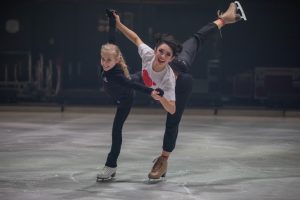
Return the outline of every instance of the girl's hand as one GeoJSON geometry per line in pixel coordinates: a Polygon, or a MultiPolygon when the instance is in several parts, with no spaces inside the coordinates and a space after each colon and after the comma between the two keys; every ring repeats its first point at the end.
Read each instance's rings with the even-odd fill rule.
{"type": "Polygon", "coordinates": [[[164,94],[164,91],[160,88],[156,88],[155,91],[157,91],[159,96],[161,96],[161,98],[164,94]]]}
{"type": "Polygon", "coordinates": [[[155,100],[159,101],[162,97],[160,96],[158,91],[154,90],[151,92],[151,97],[155,100]]]}
{"type": "Polygon", "coordinates": [[[117,24],[121,23],[120,22],[120,16],[114,11],[113,10],[113,14],[115,18],[117,24]]]}

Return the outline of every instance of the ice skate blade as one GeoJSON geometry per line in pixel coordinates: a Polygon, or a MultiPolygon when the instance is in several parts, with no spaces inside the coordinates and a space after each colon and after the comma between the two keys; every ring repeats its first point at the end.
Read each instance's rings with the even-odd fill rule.
{"type": "Polygon", "coordinates": [[[96,180],[96,182],[110,182],[114,180],[115,178],[114,177],[106,178],[101,178],[97,177],[96,180]]]}
{"type": "Polygon", "coordinates": [[[233,2],[237,5],[237,9],[240,10],[241,14],[241,18],[245,21],[247,21],[247,19],[243,9],[240,3],[238,2],[240,1],[238,1],[233,2]]]}
{"type": "Polygon", "coordinates": [[[166,178],[164,177],[160,177],[162,178],[156,179],[148,178],[148,182],[149,184],[153,184],[166,181],[166,178]]]}

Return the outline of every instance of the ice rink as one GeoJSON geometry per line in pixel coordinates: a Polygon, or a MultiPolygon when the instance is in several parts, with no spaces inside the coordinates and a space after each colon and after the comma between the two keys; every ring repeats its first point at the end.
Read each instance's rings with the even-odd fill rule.
{"type": "Polygon", "coordinates": [[[300,118],[275,116],[215,115],[194,111],[185,113],[182,120],[176,147],[170,158],[166,180],[156,183],[148,182],[147,175],[152,166],[153,159],[158,156],[161,150],[165,119],[165,113],[154,111],[133,109],[124,127],[123,136],[123,144],[118,163],[117,177],[111,182],[96,183],[96,175],[103,166],[111,144],[111,128],[115,110],[111,108],[106,109],[66,111],[62,113],[58,111],[46,110],[29,111],[25,110],[9,111],[1,110],[0,118],[0,200],[7,200],[118,200],[258,200],[298,200],[300,195],[300,118]]]}

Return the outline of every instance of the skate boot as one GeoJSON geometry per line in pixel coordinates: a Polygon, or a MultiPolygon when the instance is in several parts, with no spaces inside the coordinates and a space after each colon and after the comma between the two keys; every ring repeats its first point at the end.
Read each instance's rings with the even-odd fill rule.
{"type": "Polygon", "coordinates": [[[167,168],[167,159],[165,157],[161,156],[160,156],[153,161],[154,163],[153,167],[152,167],[151,171],[148,175],[149,180],[154,179],[156,180],[162,178],[160,177],[164,178],[166,176],[167,168]]]}
{"type": "Polygon", "coordinates": [[[242,8],[239,2],[237,1],[233,2],[235,3],[231,2],[229,6],[225,13],[222,13],[219,9],[217,12],[218,17],[223,20],[225,24],[229,24],[234,23],[241,20],[241,19],[246,20],[246,17],[242,8]],[[241,12],[242,16],[238,13],[237,12],[238,9],[241,12]]]}
{"type": "Polygon", "coordinates": [[[98,175],[97,173],[97,182],[101,181],[105,181],[110,180],[115,177],[116,173],[117,167],[113,168],[106,166],[104,166],[104,167],[98,175]]]}

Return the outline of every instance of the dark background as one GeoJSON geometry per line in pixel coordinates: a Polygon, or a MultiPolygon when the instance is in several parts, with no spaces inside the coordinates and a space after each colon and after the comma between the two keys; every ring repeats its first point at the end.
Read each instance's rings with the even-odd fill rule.
{"type": "MultiPolygon", "coordinates": [[[[107,32],[98,30],[106,26],[105,8],[112,8],[117,9],[121,16],[121,20],[138,34],[146,44],[153,45],[153,34],[161,32],[174,34],[178,40],[183,41],[202,26],[216,19],[216,13],[218,9],[225,11],[230,1],[218,0],[204,1],[180,0],[158,1],[141,1],[60,0],[21,0],[2,1],[0,8],[0,44],[1,60],[0,64],[1,103],[30,102],[49,102],[85,104],[110,104],[110,100],[102,90],[97,72],[99,65],[99,50],[101,46],[107,39],[107,32]],[[45,68],[51,59],[53,66],[52,70],[53,82],[50,92],[45,92],[45,82],[40,87],[36,86],[36,66],[42,54],[45,68]],[[15,82],[13,69],[14,63],[20,63],[17,74],[19,82],[26,81],[28,72],[26,58],[28,51],[31,56],[33,78],[30,84],[20,86],[4,84],[5,80],[15,82]],[[5,28],[6,22],[11,19],[19,20],[19,31],[15,33],[8,33],[5,28]],[[58,93],[54,92],[57,82],[57,74],[56,65],[60,65],[62,70],[61,85],[58,93]],[[5,73],[5,65],[8,69],[5,73]]],[[[299,107],[300,85],[300,73],[291,69],[299,69],[300,35],[298,11],[299,7],[297,1],[269,0],[253,0],[249,1],[240,1],[246,13],[248,21],[226,26],[222,29],[222,39],[204,46],[191,70],[195,79],[194,90],[189,105],[196,106],[244,105],[299,107]],[[258,88],[257,68],[264,68],[268,75],[263,78],[263,89],[258,88]],[[273,74],[276,69],[280,70],[273,74]]],[[[136,47],[122,35],[118,32],[117,39],[131,72],[135,72],[141,68],[139,58],[136,47]]],[[[136,104],[147,105],[153,103],[150,99],[137,93],[136,104]]]]}

